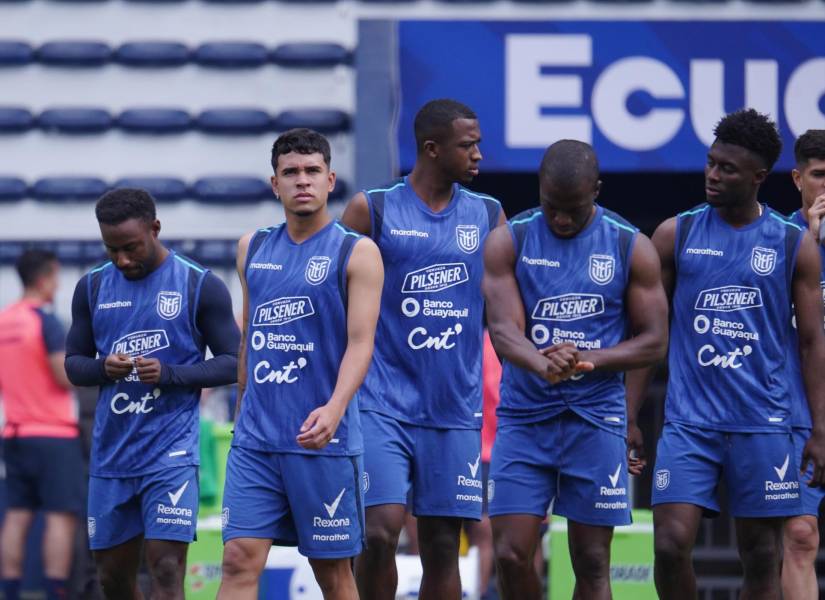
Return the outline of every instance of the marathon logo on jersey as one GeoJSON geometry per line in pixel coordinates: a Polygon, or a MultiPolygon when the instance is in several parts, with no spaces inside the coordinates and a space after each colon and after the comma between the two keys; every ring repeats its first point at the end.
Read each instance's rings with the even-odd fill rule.
{"type": "Polygon", "coordinates": [[[782,466],[772,466],[778,480],[765,480],[765,492],[764,500],[769,501],[794,500],[799,498],[799,494],[800,484],[791,468],[791,479],[785,482],[785,478],[789,471],[790,457],[787,453],[782,466]]]}
{"type": "Polygon", "coordinates": [[[611,282],[614,276],[615,268],[615,261],[614,256],[598,254],[594,254],[589,256],[589,275],[592,281],[599,285],[605,285],[611,282]]]}
{"type": "Polygon", "coordinates": [[[249,267],[250,270],[260,270],[283,271],[283,265],[275,263],[250,262],[249,267]]]}
{"type": "Polygon", "coordinates": [[[439,292],[449,288],[469,281],[469,276],[465,263],[448,263],[444,264],[436,264],[413,271],[406,275],[402,287],[402,293],[428,293],[439,292]]]}
{"type": "Polygon", "coordinates": [[[688,248],[684,251],[688,254],[705,256],[724,257],[724,251],[714,249],[710,248],[688,248]]]}
{"type": "Polygon", "coordinates": [[[166,504],[162,502],[158,502],[156,513],[156,523],[166,525],[171,525],[191,527],[194,513],[191,508],[178,505],[189,484],[189,479],[179,488],[167,493],[171,504],[166,504]]]}
{"type": "Polygon", "coordinates": [[[475,252],[479,246],[480,238],[479,227],[476,225],[458,225],[456,228],[456,240],[459,247],[463,252],[470,254],[475,252]]]}
{"type": "Polygon", "coordinates": [[[474,462],[466,462],[469,469],[470,478],[463,474],[458,474],[456,484],[460,488],[470,488],[470,490],[460,490],[456,495],[456,500],[460,501],[479,502],[483,502],[481,497],[483,486],[481,479],[478,478],[480,463],[480,453],[474,462]]]}
{"type": "Polygon", "coordinates": [[[730,312],[763,307],[762,297],[760,288],[731,285],[703,290],[699,292],[694,309],[701,311],[730,312]]]}
{"type": "Polygon", "coordinates": [[[111,354],[124,354],[131,357],[146,356],[169,347],[170,345],[166,330],[146,330],[131,333],[115,341],[112,346],[111,354]]]}
{"type": "Polygon", "coordinates": [[[97,309],[100,310],[105,310],[121,308],[131,308],[133,303],[129,300],[118,300],[113,302],[102,303],[98,304],[97,309]]]}
{"type": "Polygon", "coordinates": [[[776,264],[777,256],[776,250],[757,246],[753,248],[751,258],[751,267],[758,275],[765,276],[773,272],[776,264]]]}
{"type": "Polygon", "coordinates": [[[180,314],[182,302],[182,297],[180,293],[176,291],[160,291],[157,297],[157,312],[160,317],[166,320],[171,320],[175,318],[180,314]]]}
{"type": "Polygon", "coordinates": [[[266,326],[279,326],[315,314],[314,308],[309,297],[305,296],[299,297],[282,297],[264,303],[256,307],[253,316],[253,326],[259,327],[266,326]]]}
{"type": "Polygon", "coordinates": [[[532,315],[533,320],[560,321],[572,321],[592,317],[603,313],[605,309],[603,296],[599,294],[582,294],[571,293],[542,299],[537,302],[532,315]]]}
{"type": "Polygon", "coordinates": [[[552,260],[544,258],[533,258],[525,256],[522,256],[520,261],[530,266],[539,266],[555,268],[560,268],[561,266],[560,262],[556,260],[552,260]]]}
{"type": "MultiPolygon", "coordinates": [[[[323,501],[323,505],[326,516],[315,516],[313,519],[313,526],[318,529],[337,529],[351,526],[351,520],[347,517],[336,517],[336,514],[347,489],[343,487],[336,498],[329,504],[323,501]]],[[[350,535],[348,531],[341,533],[313,533],[313,541],[330,542],[346,541],[350,540],[350,535]]]]}
{"type": "Polygon", "coordinates": [[[623,486],[618,486],[619,481],[623,464],[620,462],[613,473],[608,473],[609,486],[601,485],[599,491],[599,495],[603,497],[608,496],[611,501],[597,500],[594,505],[595,509],[618,510],[627,509],[628,505],[626,499],[627,489],[623,486]],[[624,497],[624,499],[612,498],[618,496],[624,497]]]}
{"type": "Polygon", "coordinates": [[[402,229],[392,228],[389,233],[394,236],[409,237],[428,238],[430,233],[413,229],[402,229]]]}
{"type": "Polygon", "coordinates": [[[305,280],[312,285],[318,285],[326,279],[332,259],[328,256],[313,256],[308,261],[305,272],[305,280]]]}

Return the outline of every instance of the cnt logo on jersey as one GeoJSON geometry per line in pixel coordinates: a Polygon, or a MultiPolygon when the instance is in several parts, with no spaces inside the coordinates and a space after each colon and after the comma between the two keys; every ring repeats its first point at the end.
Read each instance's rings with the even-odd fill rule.
{"type": "Polygon", "coordinates": [[[573,321],[598,315],[604,313],[604,297],[599,294],[583,294],[570,293],[538,300],[531,317],[536,320],[559,321],[573,321]]]}
{"type": "Polygon", "coordinates": [[[171,320],[177,317],[180,313],[182,302],[182,297],[180,293],[176,291],[162,291],[158,293],[157,300],[157,312],[160,317],[166,320],[171,320]]]}
{"type": "Polygon", "coordinates": [[[456,228],[456,240],[459,247],[462,251],[469,254],[475,252],[479,246],[480,238],[479,227],[476,225],[458,225],[456,228]]]}
{"type": "Polygon", "coordinates": [[[614,276],[615,268],[615,261],[614,256],[598,254],[594,254],[589,256],[589,275],[591,280],[598,285],[606,285],[611,282],[614,276]]]}
{"type": "Polygon", "coordinates": [[[313,256],[308,261],[305,272],[305,280],[312,285],[318,285],[324,281],[327,277],[331,260],[330,256],[313,256]]]}
{"type": "Polygon", "coordinates": [[[305,296],[298,297],[281,297],[264,303],[256,307],[253,316],[253,326],[279,326],[315,314],[314,308],[309,297],[305,296]]]}
{"type": "Polygon", "coordinates": [[[751,258],[751,266],[754,272],[762,276],[766,276],[773,272],[776,264],[777,256],[776,250],[757,246],[753,248],[751,258]]]}

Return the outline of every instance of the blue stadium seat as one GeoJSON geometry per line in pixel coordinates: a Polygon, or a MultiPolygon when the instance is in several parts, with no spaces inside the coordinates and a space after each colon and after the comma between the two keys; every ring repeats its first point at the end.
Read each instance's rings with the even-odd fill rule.
{"type": "Polygon", "coordinates": [[[237,42],[212,42],[202,44],[195,50],[194,58],[197,63],[204,66],[220,68],[251,68],[263,66],[268,60],[266,47],[259,43],[237,42]]]}
{"type": "Polygon", "coordinates": [[[344,111],[333,109],[297,109],[284,111],[274,118],[273,125],[278,132],[298,127],[307,127],[323,133],[332,133],[346,131],[350,129],[350,118],[344,111]]]}
{"type": "Polygon", "coordinates": [[[95,200],[108,190],[107,184],[99,178],[74,176],[76,177],[51,177],[43,178],[35,182],[31,189],[31,196],[38,200],[45,201],[55,201],[59,202],[70,201],[95,200]]]}
{"type": "Polygon", "coordinates": [[[116,49],[113,58],[117,63],[132,67],[166,67],[179,66],[187,63],[190,58],[190,52],[187,46],[181,43],[174,42],[146,41],[144,42],[132,42],[123,44],[116,49]]]}
{"type": "Polygon", "coordinates": [[[27,186],[24,180],[14,177],[0,177],[0,201],[13,201],[20,200],[26,197],[27,186]]]}
{"type": "Polygon", "coordinates": [[[201,240],[196,243],[195,248],[191,255],[193,259],[201,263],[212,266],[231,266],[235,264],[237,249],[237,240],[226,240],[216,239],[214,240],[201,240]]]}
{"type": "Polygon", "coordinates": [[[43,44],[36,50],[36,56],[39,61],[48,65],[72,67],[88,67],[104,65],[110,58],[113,51],[106,43],[95,41],[56,41],[43,44]]]}
{"type": "Polygon", "coordinates": [[[302,68],[335,66],[341,64],[350,64],[352,57],[351,52],[338,43],[316,43],[308,42],[306,43],[289,43],[280,45],[271,51],[270,58],[272,62],[284,67],[297,67],[302,68]]]}
{"type": "Polygon", "coordinates": [[[181,200],[187,197],[188,193],[188,188],[186,183],[181,179],[170,177],[129,177],[120,179],[114,184],[113,188],[139,188],[144,189],[150,193],[158,202],[173,202],[181,200]]]}
{"type": "Polygon", "coordinates": [[[25,42],[13,40],[0,40],[0,67],[9,66],[16,66],[28,64],[33,60],[34,52],[31,46],[25,42]]]}
{"type": "Polygon", "coordinates": [[[164,238],[163,243],[168,249],[173,250],[178,253],[183,254],[193,259],[197,241],[189,239],[168,239],[164,238]]]}
{"type": "Polygon", "coordinates": [[[5,133],[14,133],[26,131],[35,125],[35,119],[31,112],[24,108],[18,107],[0,107],[0,134],[5,133]]]}
{"type": "Polygon", "coordinates": [[[187,130],[193,124],[190,116],[185,110],[168,108],[137,108],[124,110],[117,118],[117,125],[124,130],[137,133],[144,133],[159,134],[176,133],[187,130]]]}
{"type": "Polygon", "coordinates": [[[31,243],[22,241],[13,241],[5,240],[0,242],[0,265],[11,265],[15,264],[18,258],[27,248],[31,246],[31,243]]]}
{"type": "Polygon", "coordinates": [[[228,134],[253,134],[262,133],[271,130],[272,121],[268,113],[260,109],[227,108],[223,109],[213,109],[204,111],[196,118],[196,125],[200,130],[211,133],[228,134]]]}
{"type": "Polygon", "coordinates": [[[86,260],[86,264],[94,264],[102,262],[107,258],[105,248],[100,240],[85,240],[83,243],[84,249],[83,253],[86,260]]]}
{"type": "Polygon", "coordinates": [[[199,179],[192,186],[193,195],[200,201],[211,203],[231,203],[254,202],[273,197],[269,183],[254,177],[232,176],[214,176],[199,179]]]}
{"type": "Polygon", "coordinates": [[[329,196],[330,201],[344,200],[349,198],[348,193],[348,184],[341,178],[336,179],[335,187],[333,191],[329,196]]]}
{"type": "Polygon", "coordinates": [[[50,249],[54,252],[61,263],[68,265],[77,265],[86,264],[85,246],[83,241],[79,240],[56,240],[51,245],[50,249]]]}
{"type": "Polygon", "coordinates": [[[97,108],[61,108],[46,109],[38,117],[38,123],[42,130],[73,134],[81,134],[102,132],[110,128],[113,124],[113,118],[105,109],[97,108]]]}

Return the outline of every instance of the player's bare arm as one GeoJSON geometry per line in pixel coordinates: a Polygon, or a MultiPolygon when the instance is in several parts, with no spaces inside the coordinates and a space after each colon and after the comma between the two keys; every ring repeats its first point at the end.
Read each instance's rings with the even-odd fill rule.
{"type": "Polygon", "coordinates": [[[247,362],[246,351],[246,343],[248,328],[248,293],[245,275],[245,266],[249,243],[255,232],[244,235],[239,241],[236,262],[236,267],[242,289],[242,313],[241,336],[238,359],[238,376],[237,395],[234,419],[236,422],[239,416],[241,404],[247,381],[247,375],[246,366],[247,362]]]}
{"type": "Polygon", "coordinates": [[[371,220],[368,202],[366,196],[363,192],[359,192],[349,202],[341,218],[342,223],[354,230],[366,235],[371,235],[371,220]]]}
{"type": "Polygon", "coordinates": [[[578,363],[578,352],[574,344],[566,343],[553,346],[553,351],[543,355],[524,334],[526,320],[515,274],[515,252],[509,230],[506,226],[499,226],[489,234],[484,246],[484,262],[485,268],[482,289],[485,298],[489,332],[496,351],[499,355],[518,367],[535,373],[553,384],[574,374],[578,363]]]}
{"type": "Polygon", "coordinates": [[[814,237],[805,231],[798,252],[792,286],[792,290],[799,341],[800,363],[813,426],[811,435],[803,451],[801,468],[804,473],[809,462],[813,462],[814,466],[813,476],[808,485],[815,486],[825,484],[825,379],[820,365],[825,364],[825,335],[822,328],[823,316],[820,281],[821,266],[819,253],[814,237]]]}
{"type": "Polygon", "coordinates": [[[355,244],[347,268],[347,346],[342,358],[335,387],[327,403],[311,412],[302,426],[296,441],[303,447],[309,449],[321,449],[331,440],[352,398],[366,375],[373,353],[375,332],[379,313],[384,274],[382,260],[377,246],[369,238],[363,238],[355,244]]]}

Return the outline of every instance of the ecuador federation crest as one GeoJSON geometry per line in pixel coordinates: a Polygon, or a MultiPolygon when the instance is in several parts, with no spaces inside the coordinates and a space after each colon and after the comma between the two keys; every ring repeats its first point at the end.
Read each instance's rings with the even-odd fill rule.
{"type": "Polygon", "coordinates": [[[766,276],[773,272],[776,263],[777,255],[776,250],[759,246],[755,246],[752,251],[751,262],[752,269],[759,275],[766,276]]]}
{"type": "Polygon", "coordinates": [[[308,261],[305,272],[305,280],[312,285],[318,285],[326,279],[331,261],[330,256],[313,256],[308,261]]]}
{"type": "Polygon", "coordinates": [[[176,291],[160,291],[157,297],[157,311],[159,316],[166,320],[171,320],[177,317],[180,313],[182,302],[182,297],[180,293],[176,291]]]}
{"type": "Polygon", "coordinates": [[[655,478],[655,484],[657,489],[661,491],[665,490],[669,486],[670,482],[670,471],[667,469],[661,469],[656,471],[655,478]]]}
{"type": "Polygon", "coordinates": [[[589,275],[592,281],[599,285],[605,285],[611,282],[614,276],[615,268],[615,261],[614,257],[610,255],[592,254],[589,258],[589,275]]]}
{"type": "Polygon", "coordinates": [[[479,227],[476,225],[458,225],[456,228],[456,238],[459,248],[466,253],[473,253],[478,249],[480,240],[479,227]]]}

